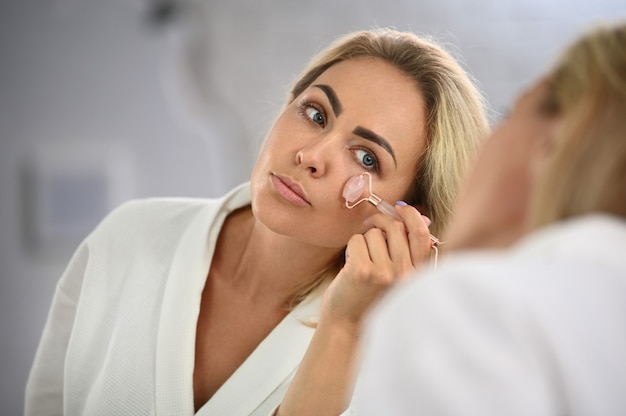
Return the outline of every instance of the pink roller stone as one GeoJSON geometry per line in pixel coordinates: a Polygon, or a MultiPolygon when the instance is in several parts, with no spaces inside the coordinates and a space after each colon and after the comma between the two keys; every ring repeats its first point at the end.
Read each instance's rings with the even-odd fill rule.
{"type": "Polygon", "coordinates": [[[346,184],[343,191],[343,196],[347,201],[351,203],[356,201],[362,195],[365,185],[365,181],[362,175],[356,175],[351,178],[346,184]]]}

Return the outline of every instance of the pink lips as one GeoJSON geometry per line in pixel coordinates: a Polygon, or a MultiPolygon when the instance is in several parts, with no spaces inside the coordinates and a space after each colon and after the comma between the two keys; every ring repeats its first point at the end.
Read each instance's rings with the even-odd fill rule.
{"type": "Polygon", "coordinates": [[[274,187],[283,198],[295,205],[304,206],[310,205],[307,199],[306,194],[300,185],[289,178],[273,174],[269,176],[274,187]]]}

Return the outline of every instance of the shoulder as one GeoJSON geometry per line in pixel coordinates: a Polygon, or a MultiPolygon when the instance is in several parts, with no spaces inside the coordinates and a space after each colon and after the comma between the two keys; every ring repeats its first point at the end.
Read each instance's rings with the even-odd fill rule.
{"type": "Polygon", "coordinates": [[[108,222],[125,221],[148,221],[164,219],[174,219],[182,216],[191,215],[195,212],[205,209],[210,206],[216,204],[218,200],[207,199],[181,198],[147,198],[143,199],[135,199],[127,201],[114,209],[104,220],[104,223],[108,222]]]}
{"type": "Polygon", "coordinates": [[[189,225],[200,218],[210,221],[217,216],[219,212],[228,212],[249,203],[249,191],[245,183],[221,198],[187,198],[177,197],[133,199],[126,202],[113,209],[100,223],[87,239],[92,240],[110,239],[112,235],[125,240],[135,236],[142,236],[142,238],[157,238],[162,239],[172,235],[183,232],[189,225]]]}
{"type": "Polygon", "coordinates": [[[469,337],[480,334],[481,343],[500,338],[533,340],[537,349],[540,342],[558,351],[571,352],[572,348],[578,348],[576,354],[595,350],[599,342],[622,345],[626,342],[626,304],[622,301],[626,296],[626,256],[622,255],[626,243],[626,222],[614,218],[594,216],[560,224],[535,233],[508,251],[479,251],[454,254],[440,263],[439,270],[417,274],[404,283],[395,287],[379,305],[373,316],[374,325],[382,331],[395,327],[399,336],[410,338],[421,337],[427,332],[453,338],[460,334],[469,337]]]}
{"type": "MultiPolygon", "coordinates": [[[[616,279],[626,284],[626,258],[623,254],[623,249],[626,245],[626,221],[617,217],[596,214],[569,220],[536,231],[508,250],[483,250],[463,252],[451,255],[435,273],[426,273],[426,286],[432,286],[432,290],[450,290],[448,286],[461,287],[463,293],[484,292],[490,296],[523,299],[527,302],[554,301],[558,299],[546,299],[547,294],[553,291],[555,297],[589,296],[592,288],[602,291],[608,289],[607,284],[616,279]],[[583,293],[578,293],[577,286],[585,286],[583,293]],[[569,288],[565,295],[564,288],[569,288]]],[[[419,281],[413,284],[419,287],[419,281]]]]}
{"type": "Polygon", "coordinates": [[[152,228],[150,227],[173,225],[177,223],[183,222],[214,205],[216,201],[199,199],[165,198],[150,198],[148,199],[140,199],[130,200],[117,207],[108,214],[102,221],[95,230],[95,234],[122,229],[127,231],[152,228]]]}
{"type": "Polygon", "coordinates": [[[521,300],[520,293],[513,288],[514,283],[502,278],[507,262],[504,253],[496,251],[482,251],[456,254],[441,261],[438,270],[420,271],[391,289],[377,306],[372,319],[378,323],[383,322],[380,326],[385,327],[392,322],[401,323],[393,326],[397,328],[424,327],[431,327],[441,330],[447,325],[456,326],[473,319],[473,315],[498,316],[502,319],[502,314],[496,314],[503,306],[509,310],[514,309],[521,300]]]}
{"type": "MultiPolygon", "coordinates": [[[[393,380],[410,380],[414,388],[412,395],[414,402],[423,405],[449,386],[449,380],[453,380],[467,392],[477,388],[475,398],[483,397],[486,410],[492,407],[494,399],[510,397],[500,403],[518,404],[520,409],[549,397],[545,403],[559,405],[562,397],[551,397],[555,387],[564,391],[571,408],[599,409],[619,403],[626,378],[626,365],[620,361],[626,341],[626,258],[622,253],[626,243],[626,222],[613,217],[594,216],[564,222],[534,233],[510,250],[457,253],[440,262],[439,270],[419,273],[390,291],[371,315],[366,335],[368,346],[366,357],[368,383],[374,383],[372,375],[386,375],[393,380]],[[396,365],[391,371],[383,368],[381,357],[385,357],[384,366],[396,365]],[[492,387],[488,395],[480,387],[488,384],[492,387]]],[[[440,397],[436,405],[441,406],[446,397],[440,397]]],[[[540,414],[535,411],[526,411],[519,414],[540,414]]],[[[612,413],[592,410],[586,413],[612,413]]]]}

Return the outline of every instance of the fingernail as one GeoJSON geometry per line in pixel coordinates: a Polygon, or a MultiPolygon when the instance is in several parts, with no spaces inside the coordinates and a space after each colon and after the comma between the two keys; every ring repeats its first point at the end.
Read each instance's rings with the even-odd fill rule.
{"type": "Polygon", "coordinates": [[[399,206],[404,206],[409,205],[406,202],[402,201],[396,201],[396,203],[395,204],[399,206]]]}
{"type": "Polygon", "coordinates": [[[423,215],[422,216],[422,217],[428,228],[431,225],[431,221],[427,216],[423,215]]]}

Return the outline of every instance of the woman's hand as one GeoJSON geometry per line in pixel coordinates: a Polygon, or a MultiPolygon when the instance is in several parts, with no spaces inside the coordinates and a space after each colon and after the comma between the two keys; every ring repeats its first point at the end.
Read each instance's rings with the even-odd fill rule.
{"type": "Polygon", "coordinates": [[[365,221],[368,230],[364,233],[353,236],[348,243],[346,251],[346,263],[324,294],[320,319],[308,349],[279,409],[279,414],[340,414],[348,407],[358,369],[359,337],[364,315],[391,284],[401,279],[429,258],[431,243],[428,225],[430,221],[411,206],[395,206],[402,222],[382,213],[374,215],[365,221]]]}
{"type": "Polygon", "coordinates": [[[402,221],[381,213],[369,217],[364,222],[369,228],[365,233],[352,236],[346,248],[346,263],[325,293],[322,311],[322,319],[330,319],[335,322],[340,322],[358,328],[366,312],[390,285],[404,277],[428,260],[431,248],[430,233],[428,229],[429,220],[421,215],[414,207],[396,205],[396,211],[401,217],[402,221]]]}

